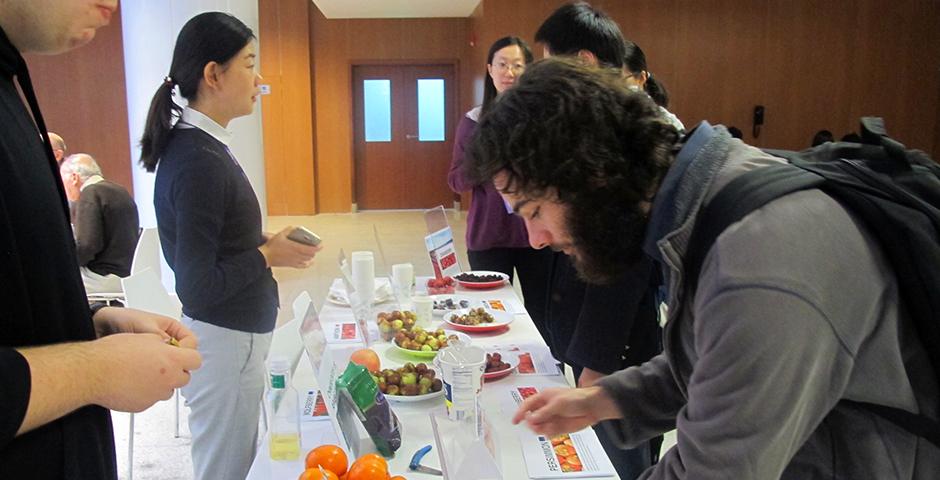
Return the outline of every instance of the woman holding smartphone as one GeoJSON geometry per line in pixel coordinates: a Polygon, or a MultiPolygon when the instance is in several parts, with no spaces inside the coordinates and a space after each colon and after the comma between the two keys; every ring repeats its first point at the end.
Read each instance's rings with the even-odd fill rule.
{"type": "Polygon", "coordinates": [[[154,202],[163,253],[175,274],[176,286],[183,308],[183,323],[199,335],[203,366],[182,391],[191,410],[189,420],[196,480],[245,478],[254,456],[261,400],[265,383],[265,361],[279,308],[277,286],[270,267],[307,268],[320,248],[289,240],[290,226],[272,237],[262,232],[262,215],[255,193],[228,145],[233,135],[225,129],[233,119],[251,114],[259,92],[260,75],[256,71],[256,44],[253,32],[237,18],[221,12],[208,12],[195,16],[180,30],[169,73],[153,97],[141,145],[141,162],[149,172],[156,171],[154,202]],[[188,103],[184,109],[174,102],[175,88],[188,103]]]}

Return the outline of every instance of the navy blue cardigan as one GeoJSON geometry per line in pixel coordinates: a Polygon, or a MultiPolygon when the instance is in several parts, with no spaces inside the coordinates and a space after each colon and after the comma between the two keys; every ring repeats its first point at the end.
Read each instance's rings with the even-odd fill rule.
{"type": "Polygon", "coordinates": [[[175,128],[167,148],[161,157],[155,180],[154,203],[163,252],[176,277],[176,288],[186,316],[218,326],[247,332],[262,333],[272,331],[275,325],[278,303],[277,285],[258,248],[263,243],[261,211],[252,188],[242,169],[237,165],[224,144],[199,128],[175,128]]]}

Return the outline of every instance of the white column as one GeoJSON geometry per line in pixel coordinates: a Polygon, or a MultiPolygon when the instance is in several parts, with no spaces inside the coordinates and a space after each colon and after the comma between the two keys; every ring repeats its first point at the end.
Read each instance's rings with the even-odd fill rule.
{"type": "MultiPolygon", "coordinates": [[[[141,228],[156,226],[153,202],[153,189],[154,175],[146,172],[139,164],[140,142],[151,100],[156,90],[168,74],[177,35],[184,24],[195,15],[208,11],[222,11],[236,16],[258,35],[258,0],[127,0],[120,3],[122,19],[126,85],[133,182],[135,199],[139,209],[141,228]]],[[[258,198],[264,223],[267,216],[260,102],[252,115],[236,119],[227,126],[234,136],[231,149],[245,171],[258,198]]],[[[172,287],[172,272],[164,268],[164,283],[172,287]]]]}

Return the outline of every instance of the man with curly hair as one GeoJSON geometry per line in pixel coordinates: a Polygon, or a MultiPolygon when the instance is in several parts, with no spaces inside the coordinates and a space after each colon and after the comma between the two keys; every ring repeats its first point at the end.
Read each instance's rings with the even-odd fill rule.
{"type": "Polygon", "coordinates": [[[847,209],[819,190],[800,191],[771,201],[722,233],[705,258],[694,295],[683,295],[683,260],[701,205],[731,180],[745,172],[783,161],[732,138],[724,127],[701,123],[683,139],[665,123],[648,96],[629,92],[618,73],[594,69],[574,61],[551,58],[532,64],[513,90],[502,96],[482,120],[471,148],[473,177],[491,179],[514,211],[524,218],[533,247],[565,251],[584,278],[600,283],[614,279],[647,255],[662,268],[670,309],[664,333],[665,352],[644,364],[617,372],[586,388],[545,390],[527,399],[512,419],[545,436],[574,431],[602,421],[626,448],[675,428],[678,444],[640,478],[806,479],[811,478],[932,479],[940,469],[940,453],[935,446],[872,413],[839,402],[843,399],[893,406],[936,418],[938,387],[925,352],[899,302],[898,283],[876,240],[847,209]]]}

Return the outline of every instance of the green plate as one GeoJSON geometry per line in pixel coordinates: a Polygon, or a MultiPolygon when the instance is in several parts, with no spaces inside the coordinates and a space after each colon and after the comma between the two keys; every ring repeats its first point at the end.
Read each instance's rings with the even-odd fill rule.
{"type": "MultiPolygon", "coordinates": [[[[393,339],[391,342],[392,346],[404,354],[415,358],[432,359],[437,355],[438,351],[421,351],[408,349],[400,347],[393,339]]],[[[460,332],[449,330],[445,330],[445,335],[450,336],[451,334],[455,335],[467,344],[470,344],[470,338],[467,334],[460,332]]]]}

